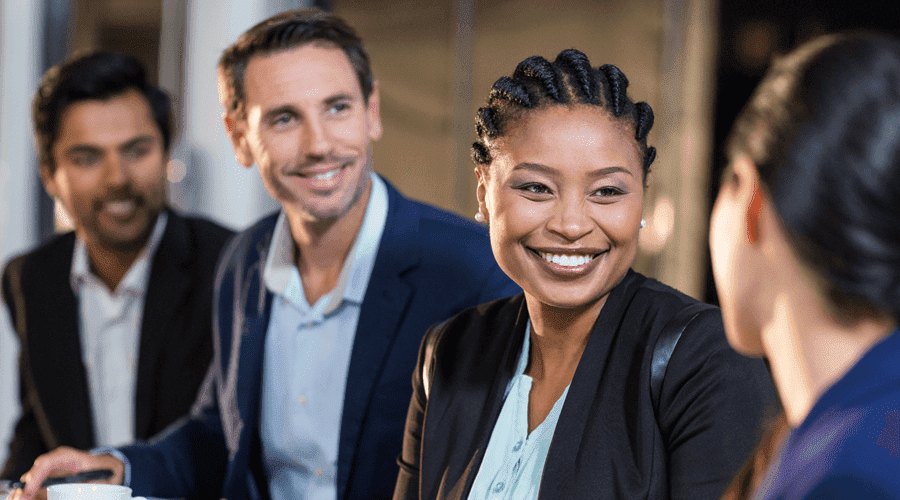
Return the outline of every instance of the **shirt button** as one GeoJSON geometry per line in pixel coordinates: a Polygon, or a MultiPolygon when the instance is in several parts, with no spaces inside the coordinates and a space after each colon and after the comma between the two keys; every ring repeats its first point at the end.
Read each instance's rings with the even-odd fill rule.
{"type": "Polygon", "coordinates": [[[514,452],[518,452],[521,448],[523,443],[521,440],[515,444],[512,451],[514,452]]]}
{"type": "Polygon", "coordinates": [[[505,486],[506,485],[502,482],[498,482],[494,488],[494,492],[497,493],[498,493],[502,492],[505,486]]]}
{"type": "Polygon", "coordinates": [[[301,395],[298,397],[298,401],[300,405],[305,405],[307,402],[307,398],[305,395],[301,395]]]}
{"type": "Polygon", "coordinates": [[[324,475],[324,472],[322,468],[318,467],[314,469],[314,472],[316,476],[321,477],[324,475]]]}

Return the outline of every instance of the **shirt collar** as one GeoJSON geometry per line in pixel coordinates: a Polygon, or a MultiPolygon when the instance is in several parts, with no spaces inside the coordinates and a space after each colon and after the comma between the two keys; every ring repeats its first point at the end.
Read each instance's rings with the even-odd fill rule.
{"type": "MultiPolygon", "coordinates": [[[[362,225],[344,263],[337,283],[334,289],[321,299],[327,301],[322,314],[327,314],[336,310],[342,301],[347,301],[358,305],[362,303],[374,265],[381,237],[386,224],[388,207],[388,197],[386,185],[378,175],[371,174],[372,186],[362,225]]],[[[303,289],[301,277],[294,263],[294,245],[286,215],[283,210],[277,220],[264,269],[263,278],[267,289],[274,294],[283,296],[301,308],[309,308],[303,289]]]]}
{"type": "MultiPolygon", "coordinates": [[[[167,211],[162,211],[157,217],[154,227],[148,240],[138,257],[132,264],[114,291],[115,294],[127,293],[138,296],[143,296],[146,291],[151,260],[160,243],[166,227],[168,216],[167,211]]],[[[82,238],[77,237],[74,246],[72,264],[70,275],[70,282],[73,290],[77,295],[88,280],[100,280],[90,270],[89,258],[86,246],[82,238]]]]}

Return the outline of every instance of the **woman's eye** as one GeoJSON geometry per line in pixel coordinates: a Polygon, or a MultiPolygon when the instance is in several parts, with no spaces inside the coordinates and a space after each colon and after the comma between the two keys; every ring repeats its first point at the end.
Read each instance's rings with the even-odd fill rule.
{"type": "Polygon", "coordinates": [[[534,194],[549,194],[551,193],[550,189],[546,186],[542,184],[530,183],[518,187],[519,190],[534,194]]]}
{"type": "Polygon", "coordinates": [[[606,186],[599,189],[594,194],[604,197],[610,197],[620,195],[625,192],[618,188],[610,186],[606,186]]]}

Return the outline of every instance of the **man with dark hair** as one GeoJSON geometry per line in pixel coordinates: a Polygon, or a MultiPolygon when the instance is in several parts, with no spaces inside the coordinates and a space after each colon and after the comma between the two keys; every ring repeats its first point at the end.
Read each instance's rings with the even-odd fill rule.
{"type": "Polygon", "coordinates": [[[35,494],[39,482],[54,470],[110,467],[117,472],[112,481],[128,483],[136,494],[155,497],[371,499],[390,498],[395,484],[413,370],[425,329],[468,307],[520,291],[495,264],[484,227],[405,197],[372,170],[371,144],[381,136],[378,87],[369,68],[368,57],[353,29],[331,14],[313,9],[284,12],[251,28],[221,56],[218,72],[225,124],[239,162],[246,167],[256,164],[267,189],[283,208],[239,235],[223,253],[216,278],[214,359],[191,419],[150,443],[142,443],[118,449],[125,461],[109,455],[93,456],[65,448],[40,458],[28,476],[27,495],[35,494]]]}
{"type": "Polygon", "coordinates": [[[38,148],[40,175],[47,191],[63,205],[76,229],[8,262],[2,277],[2,294],[20,342],[20,399],[22,411],[14,431],[9,456],[0,477],[17,480],[41,454],[63,445],[84,448],[119,445],[154,435],[189,411],[212,356],[211,327],[211,293],[217,256],[232,232],[208,221],[183,216],[166,206],[166,166],[172,133],[170,102],[166,92],[147,83],[143,66],[131,56],[96,51],[69,60],[45,73],[33,102],[33,119],[38,148]]]}

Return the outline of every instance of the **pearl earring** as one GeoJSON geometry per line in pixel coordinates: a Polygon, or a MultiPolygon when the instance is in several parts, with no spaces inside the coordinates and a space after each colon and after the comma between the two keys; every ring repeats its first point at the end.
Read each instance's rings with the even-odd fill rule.
{"type": "Polygon", "coordinates": [[[477,222],[483,222],[484,220],[484,216],[480,211],[476,213],[474,217],[477,222]]]}
{"type": "Polygon", "coordinates": [[[641,230],[642,229],[646,226],[646,221],[645,219],[641,219],[640,226],[641,230]]]}

